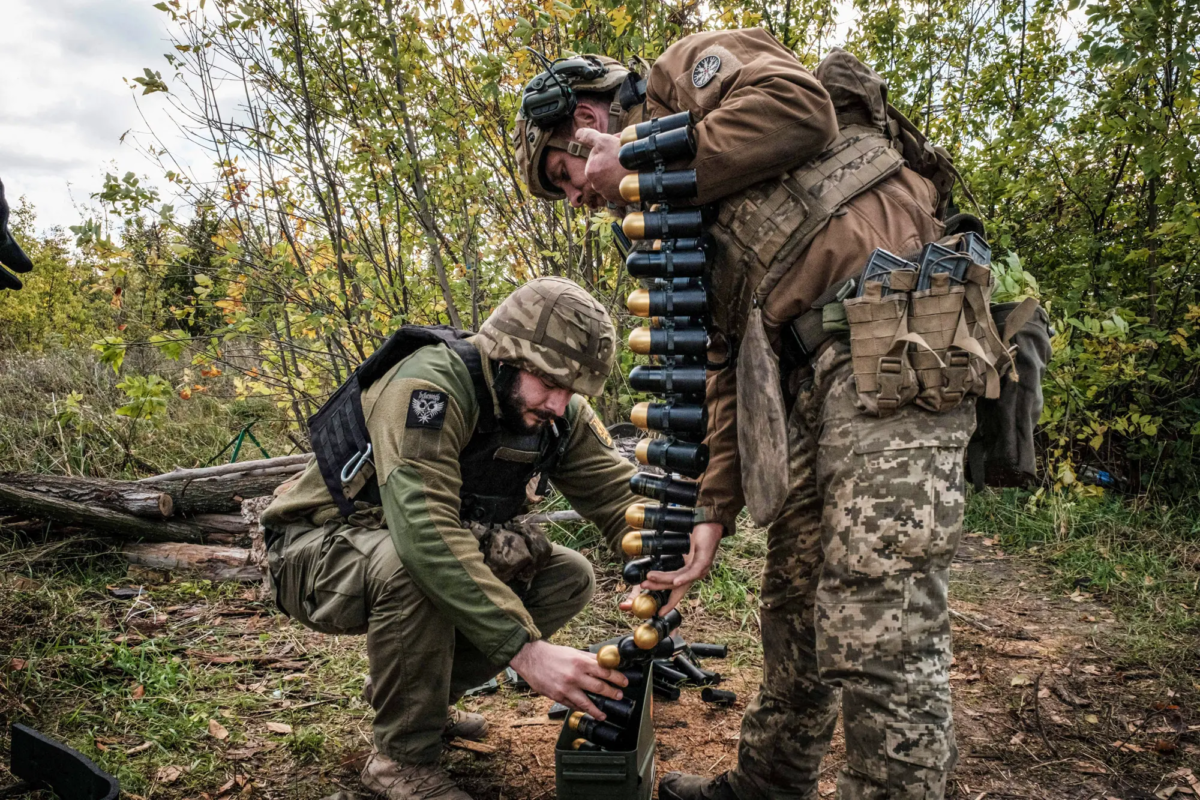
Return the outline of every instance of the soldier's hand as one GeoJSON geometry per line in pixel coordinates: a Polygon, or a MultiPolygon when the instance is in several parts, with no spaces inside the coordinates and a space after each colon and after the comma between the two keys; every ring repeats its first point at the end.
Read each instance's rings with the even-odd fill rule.
{"type": "Polygon", "coordinates": [[[546,697],[586,713],[599,720],[605,720],[605,715],[585,696],[587,692],[618,700],[624,696],[618,687],[628,686],[628,681],[620,671],[604,668],[598,663],[596,655],[542,641],[527,643],[510,662],[510,666],[529,683],[533,690],[546,697]]]}
{"type": "Polygon", "coordinates": [[[651,571],[647,576],[641,587],[649,590],[662,589],[672,590],[669,601],[659,612],[660,616],[672,609],[687,591],[692,583],[706,576],[712,567],[718,547],[723,536],[723,525],[716,523],[702,523],[695,526],[691,534],[691,551],[684,557],[685,565],[683,569],[673,572],[651,571]]]}
{"type": "Polygon", "coordinates": [[[3,184],[0,180],[0,289],[8,289],[17,290],[22,288],[22,282],[11,272],[24,273],[29,272],[34,265],[11,236],[8,223],[10,210],[4,195],[3,184]]]}
{"type": "Polygon", "coordinates": [[[601,195],[606,201],[621,204],[626,203],[620,195],[619,188],[621,178],[631,173],[621,165],[618,156],[620,145],[619,137],[589,128],[581,128],[575,132],[575,139],[592,149],[585,166],[585,177],[595,192],[601,195]]]}

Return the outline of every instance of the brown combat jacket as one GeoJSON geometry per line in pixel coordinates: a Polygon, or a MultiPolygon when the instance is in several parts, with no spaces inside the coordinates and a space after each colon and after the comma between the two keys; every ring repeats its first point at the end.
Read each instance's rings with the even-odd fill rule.
{"type": "MultiPolygon", "coordinates": [[[[777,176],[812,159],[826,148],[837,134],[837,119],[828,93],[795,56],[761,28],[693,34],[672,45],[653,65],[647,80],[646,118],[657,118],[689,109],[697,120],[698,155],[688,166],[696,168],[700,202],[736,202],[738,192],[759,181],[777,176]],[[700,87],[692,76],[701,60],[714,55],[721,60],[716,75],[700,87]]],[[[906,255],[941,236],[944,226],[933,216],[938,197],[932,184],[908,168],[848,203],[801,255],[770,296],[763,311],[769,333],[777,342],[783,325],[806,310],[830,285],[858,274],[875,247],[906,255]]],[[[744,503],[737,446],[736,370],[729,368],[709,374],[708,389],[710,463],[701,481],[700,512],[703,519],[721,523],[729,534],[744,503]]],[[[713,360],[724,360],[724,351],[712,353],[713,360]]],[[[741,331],[721,331],[736,337],[741,331]]]]}
{"type": "MultiPolygon", "coordinates": [[[[362,394],[362,406],[372,444],[382,500],[382,515],[406,571],[444,616],[495,664],[507,664],[522,646],[542,636],[519,597],[486,566],[476,537],[459,517],[461,474],[458,458],[474,432],[480,411],[470,374],[462,360],[448,347],[437,345],[422,348],[391,369],[362,394]],[[414,392],[439,393],[446,402],[440,427],[412,427],[409,412],[414,392]]],[[[626,507],[641,500],[628,486],[636,468],[619,454],[603,425],[583,396],[574,395],[565,414],[570,427],[567,447],[549,479],[579,513],[598,527],[615,554],[628,527],[624,517],[626,507]]],[[[263,514],[263,524],[276,530],[301,521],[316,527],[340,516],[314,460],[293,486],[279,495],[263,514]]],[[[374,519],[377,528],[380,512],[361,503],[361,512],[350,517],[353,524],[371,524],[355,518],[374,519]]],[[[483,357],[486,382],[493,385],[489,361],[483,357]]],[[[470,340],[479,348],[478,336],[470,340]]]]}

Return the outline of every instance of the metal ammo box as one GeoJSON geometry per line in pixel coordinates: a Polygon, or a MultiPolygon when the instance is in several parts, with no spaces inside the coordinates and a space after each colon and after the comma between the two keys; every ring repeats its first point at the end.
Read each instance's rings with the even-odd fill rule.
{"type": "Polygon", "coordinates": [[[655,767],[655,738],[651,705],[653,696],[652,667],[647,673],[638,702],[636,747],[629,751],[579,751],[572,749],[571,744],[579,735],[570,730],[565,720],[556,744],[555,757],[556,788],[558,800],[650,800],[656,783],[655,767]]]}

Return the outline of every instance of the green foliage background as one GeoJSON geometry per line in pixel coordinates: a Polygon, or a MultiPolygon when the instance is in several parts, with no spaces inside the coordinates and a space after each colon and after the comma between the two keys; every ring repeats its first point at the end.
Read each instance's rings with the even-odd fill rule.
{"type": "MultiPolygon", "coordinates": [[[[1081,4],[1030,0],[856,0],[851,7],[825,0],[655,3],[596,0],[406,2],[402,0],[172,0],[156,4],[171,29],[173,52],[129,84],[139,102],[168,103],[188,136],[212,155],[212,168],[189,175],[157,142],[141,148],[160,168],[152,178],[111,176],[94,196],[104,213],[72,228],[80,250],[58,235],[31,244],[38,268],[26,292],[0,296],[0,337],[25,351],[94,341],[97,357],[121,376],[131,420],[166,414],[223,372],[231,396],[273,404],[277,424],[302,441],[304,420],[357,362],[401,323],[447,322],[473,328],[515,284],[539,274],[564,274],[586,285],[616,313],[627,290],[602,218],[530,198],[516,177],[510,135],[520,89],[536,68],[525,47],[651,58],[691,31],[763,25],[811,67],[834,45],[845,46],[888,78],[891,100],[954,155],[990,229],[1003,294],[1038,294],[1050,311],[1057,332],[1043,419],[1047,489],[1081,486],[1085,468],[1109,471],[1133,491],[1157,491],[1175,499],[1197,497],[1200,420],[1197,272],[1200,215],[1197,20],[1195,5],[1167,0],[1081,4]],[[153,347],[180,365],[166,370],[169,392],[147,375],[128,376],[127,351],[153,347]]],[[[630,403],[628,389],[615,374],[600,409],[613,422],[630,403]]]]}

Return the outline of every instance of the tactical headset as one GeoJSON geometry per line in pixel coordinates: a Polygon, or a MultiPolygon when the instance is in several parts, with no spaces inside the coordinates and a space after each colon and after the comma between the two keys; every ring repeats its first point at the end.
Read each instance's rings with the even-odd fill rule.
{"type": "Polygon", "coordinates": [[[544,130],[550,130],[573,114],[578,104],[578,99],[572,87],[576,83],[596,80],[607,73],[606,67],[586,57],[559,58],[551,62],[544,55],[530,48],[526,48],[547,68],[526,85],[522,101],[522,112],[529,121],[544,130]]]}

